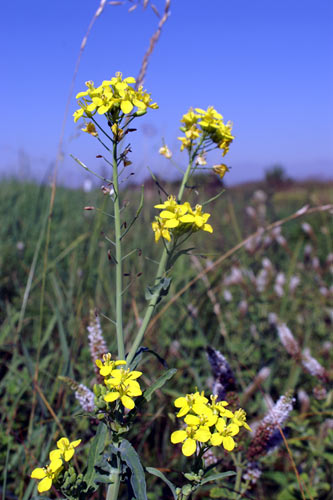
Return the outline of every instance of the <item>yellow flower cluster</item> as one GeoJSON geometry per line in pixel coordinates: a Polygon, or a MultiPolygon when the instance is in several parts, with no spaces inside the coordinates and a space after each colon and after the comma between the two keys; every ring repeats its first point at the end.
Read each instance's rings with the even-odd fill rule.
{"type": "MultiPolygon", "coordinates": [[[[149,93],[143,90],[141,85],[137,91],[129,84],[133,84],[137,81],[132,77],[122,78],[122,74],[118,72],[116,75],[109,80],[104,80],[100,86],[95,87],[94,82],[90,81],[86,82],[87,90],[76,94],[80,108],[73,113],[74,121],[77,122],[81,117],[90,118],[97,112],[100,116],[106,114],[109,120],[113,123],[117,122],[122,116],[127,115],[132,112],[133,108],[136,107],[138,115],[146,113],[147,108],[157,109],[158,105],[153,103],[149,93]]],[[[83,130],[89,133],[95,132],[94,127],[88,128],[83,130]]]]}
{"type": "Polygon", "coordinates": [[[52,486],[52,482],[57,479],[59,474],[63,468],[63,462],[68,462],[73,456],[75,452],[75,448],[81,443],[81,439],[71,442],[66,438],[64,437],[57,441],[57,449],[50,451],[49,456],[50,464],[45,467],[41,468],[35,468],[31,474],[31,478],[37,479],[41,480],[40,481],[37,488],[39,493],[41,493],[50,490],[52,486]]]}
{"type": "Polygon", "coordinates": [[[217,396],[210,396],[210,401],[204,396],[204,392],[196,392],[176,399],[174,403],[175,407],[180,409],[177,415],[178,418],[185,417],[184,421],[186,425],[185,429],[174,431],[171,436],[171,441],[173,444],[182,443],[182,453],[186,456],[190,456],[194,454],[197,448],[197,444],[205,443],[207,449],[213,446],[218,446],[222,445],[225,450],[231,451],[235,448],[236,444],[233,437],[239,433],[240,427],[244,426],[246,429],[251,430],[246,421],[246,414],[244,410],[240,409],[233,413],[225,407],[229,404],[225,401],[216,402],[217,396]]]}
{"type": "Polygon", "coordinates": [[[222,115],[217,112],[211,105],[206,111],[200,108],[191,109],[182,117],[181,121],[183,125],[180,130],[185,133],[185,137],[177,137],[181,142],[181,151],[185,149],[191,150],[196,143],[197,138],[201,138],[206,146],[212,143],[222,150],[223,157],[228,151],[230,145],[234,138],[231,133],[232,127],[231,121],[224,124],[222,115]]]}
{"type": "Polygon", "coordinates": [[[174,196],[169,196],[166,202],[155,205],[155,208],[161,209],[160,215],[154,218],[156,219],[152,224],[152,228],[155,234],[155,241],[158,242],[161,237],[169,241],[171,240],[171,234],[182,234],[190,231],[194,232],[200,230],[206,231],[212,233],[213,230],[210,224],[206,224],[211,214],[207,213],[202,213],[202,205],[197,205],[193,210],[188,202],[179,205],[174,196]]]}
{"type": "Polygon", "coordinates": [[[129,410],[134,408],[135,404],[132,398],[142,395],[142,392],[139,384],[136,379],[142,375],[142,372],[138,371],[129,371],[131,370],[118,367],[122,365],[126,365],[126,361],[122,360],[114,361],[111,360],[111,355],[110,353],[103,355],[103,361],[97,359],[95,364],[100,368],[100,373],[104,378],[104,382],[109,392],[104,396],[104,400],[108,403],[117,401],[119,399],[125,408],[129,410]]]}

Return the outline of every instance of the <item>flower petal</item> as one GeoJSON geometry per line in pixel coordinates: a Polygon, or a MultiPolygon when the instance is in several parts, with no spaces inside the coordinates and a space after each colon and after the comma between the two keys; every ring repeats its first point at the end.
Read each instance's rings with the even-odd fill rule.
{"type": "Polygon", "coordinates": [[[120,396],[119,392],[118,393],[117,391],[108,393],[104,396],[104,400],[107,402],[112,402],[118,399],[120,396]]]}
{"type": "Polygon", "coordinates": [[[121,397],[121,399],[123,406],[130,410],[134,408],[135,406],[135,404],[133,400],[129,397],[125,395],[121,397]]]}
{"type": "Polygon", "coordinates": [[[195,439],[201,442],[206,442],[211,438],[211,434],[208,427],[201,427],[196,431],[195,435],[195,439]]]}
{"type": "Polygon", "coordinates": [[[175,219],[170,219],[165,222],[165,227],[168,228],[173,228],[178,226],[179,224],[179,220],[175,219]]]}
{"type": "Polygon", "coordinates": [[[56,460],[52,460],[49,466],[49,470],[53,471],[51,472],[55,472],[57,471],[61,468],[63,463],[61,459],[54,459],[56,460]]]}
{"type": "Polygon", "coordinates": [[[42,478],[46,477],[46,472],[44,468],[36,468],[32,471],[31,476],[31,478],[38,479],[44,479],[42,478]]]}
{"type": "Polygon", "coordinates": [[[69,449],[64,452],[64,460],[67,462],[73,457],[74,453],[74,449],[69,449]]]}
{"type": "Polygon", "coordinates": [[[194,454],[196,449],[196,442],[194,439],[188,438],[184,443],[182,447],[182,451],[185,456],[190,456],[194,454]]]}
{"type": "Polygon", "coordinates": [[[171,435],[171,441],[174,445],[175,444],[185,441],[186,437],[187,439],[187,435],[186,431],[182,430],[176,430],[178,431],[174,431],[171,435]]]}
{"type": "Polygon", "coordinates": [[[133,380],[137,379],[138,378],[142,375],[142,372],[138,371],[131,371],[129,374],[128,379],[133,380]]]}
{"type": "Polygon", "coordinates": [[[52,450],[49,454],[49,458],[51,463],[52,462],[58,459],[61,459],[62,454],[62,450],[58,449],[56,450],[52,450]]]}
{"type": "Polygon", "coordinates": [[[75,448],[81,443],[81,439],[77,440],[76,440],[72,442],[71,441],[71,445],[74,449],[75,448]]]}
{"type": "Polygon", "coordinates": [[[214,433],[211,437],[211,442],[213,446],[217,446],[221,445],[223,439],[221,435],[218,433],[214,433]]]}
{"type": "Polygon", "coordinates": [[[174,402],[174,406],[178,408],[181,408],[188,405],[187,403],[187,399],[184,397],[181,397],[177,398],[174,402]]]}
{"type": "Polygon", "coordinates": [[[39,493],[41,493],[50,490],[50,489],[52,485],[52,480],[50,477],[46,477],[40,481],[37,488],[39,493]]]}
{"type": "Polygon", "coordinates": [[[233,450],[235,446],[235,442],[231,436],[225,436],[227,437],[223,437],[223,446],[227,451],[231,451],[233,450]]]}
{"type": "Polygon", "coordinates": [[[64,437],[57,441],[57,447],[62,450],[66,449],[69,445],[70,442],[69,441],[66,437],[64,437]]]}
{"type": "Polygon", "coordinates": [[[187,425],[192,426],[198,426],[200,424],[200,420],[198,416],[194,415],[188,414],[185,418],[184,420],[187,425]]]}
{"type": "Polygon", "coordinates": [[[128,100],[122,100],[121,103],[121,109],[125,115],[131,112],[133,108],[133,104],[128,100]]]}

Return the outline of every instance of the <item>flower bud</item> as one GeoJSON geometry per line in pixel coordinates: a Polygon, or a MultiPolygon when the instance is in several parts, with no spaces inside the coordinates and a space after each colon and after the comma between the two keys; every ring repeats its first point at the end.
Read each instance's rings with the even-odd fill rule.
{"type": "Polygon", "coordinates": [[[145,109],[140,109],[134,113],[133,116],[135,117],[139,117],[144,116],[147,112],[147,110],[145,109]]]}

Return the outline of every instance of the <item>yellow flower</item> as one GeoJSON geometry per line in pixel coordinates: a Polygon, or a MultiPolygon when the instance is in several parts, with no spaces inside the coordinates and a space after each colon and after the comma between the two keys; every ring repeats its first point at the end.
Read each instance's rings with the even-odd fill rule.
{"type": "Polygon", "coordinates": [[[170,159],[172,157],[172,153],[166,145],[163,145],[159,150],[159,154],[163,155],[165,158],[170,159]]]}
{"type": "Polygon", "coordinates": [[[247,430],[251,431],[251,430],[250,426],[246,423],[246,412],[242,409],[238,409],[234,414],[234,415],[232,419],[233,423],[239,426],[240,427],[244,426],[247,430]]]}
{"type": "Polygon", "coordinates": [[[197,123],[198,119],[200,118],[198,114],[194,113],[193,109],[191,107],[190,110],[189,109],[188,113],[184,114],[181,120],[182,123],[184,123],[185,127],[188,128],[197,123]]]}
{"type": "Polygon", "coordinates": [[[152,222],[152,228],[155,234],[155,242],[158,242],[161,237],[162,237],[168,241],[171,241],[171,238],[169,230],[165,227],[165,221],[163,221],[160,218],[156,217],[156,221],[152,222]]]}
{"type": "Polygon", "coordinates": [[[179,411],[176,417],[180,418],[185,415],[192,411],[197,414],[204,414],[207,407],[208,399],[205,397],[203,391],[202,393],[196,392],[197,393],[188,394],[184,397],[178,397],[174,402],[174,406],[181,409],[179,411]]]}
{"type": "Polygon", "coordinates": [[[206,223],[211,214],[207,213],[202,213],[202,206],[198,204],[197,204],[194,211],[191,209],[189,210],[193,217],[194,218],[193,223],[196,228],[199,229],[212,233],[213,231],[212,227],[211,225],[206,223]]]}
{"type": "Polygon", "coordinates": [[[213,166],[213,170],[222,180],[227,171],[228,173],[230,170],[225,164],[219,164],[221,165],[217,165],[213,166]]]}
{"type": "Polygon", "coordinates": [[[115,361],[111,360],[111,355],[112,354],[108,353],[103,355],[103,361],[99,360],[95,361],[96,365],[100,368],[100,375],[104,377],[106,377],[111,374],[111,373],[117,366],[122,365],[126,365],[126,361],[122,360],[119,360],[115,361]]]}
{"type": "Polygon", "coordinates": [[[154,208],[164,209],[168,209],[172,210],[176,208],[178,204],[177,204],[175,196],[171,195],[170,195],[166,201],[164,203],[155,205],[154,208]]]}
{"type": "Polygon", "coordinates": [[[75,123],[80,117],[90,117],[94,111],[101,115],[108,114],[108,119],[115,123],[122,118],[119,114],[120,109],[124,115],[131,113],[135,106],[138,110],[138,114],[142,114],[149,107],[153,109],[158,109],[157,103],[152,103],[150,95],[141,87],[137,90],[129,85],[135,83],[135,79],[132,77],[122,78],[122,73],[116,73],[116,76],[108,80],[104,80],[100,86],[96,88],[93,82],[86,82],[87,90],[77,94],[76,98],[81,100],[78,101],[80,108],[73,114],[75,123]]]}
{"type": "Polygon", "coordinates": [[[40,481],[37,488],[39,493],[42,493],[51,489],[53,480],[57,477],[61,469],[63,464],[62,460],[58,458],[52,461],[48,466],[41,468],[35,468],[31,474],[31,478],[37,479],[41,480],[40,481]]]}
{"type": "Polygon", "coordinates": [[[75,450],[76,447],[81,443],[81,439],[71,442],[66,438],[64,437],[57,441],[57,447],[59,448],[50,452],[50,459],[52,463],[55,460],[60,459],[64,460],[67,462],[73,457],[75,450]]]}
{"type": "Polygon", "coordinates": [[[178,137],[178,139],[182,142],[181,147],[181,151],[183,151],[185,149],[190,149],[192,145],[192,140],[186,137],[178,137]]]}
{"type": "Polygon", "coordinates": [[[163,210],[159,215],[160,219],[165,219],[165,227],[169,229],[178,227],[181,223],[185,223],[192,222],[193,216],[185,216],[188,211],[188,207],[185,203],[181,205],[177,205],[173,210],[163,210]]]}
{"type": "Polygon", "coordinates": [[[201,132],[195,125],[194,125],[189,128],[189,129],[185,131],[185,134],[186,138],[191,140],[192,141],[199,137],[201,132]]]}
{"type": "Polygon", "coordinates": [[[197,442],[207,442],[211,437],[211,433],[208,427],[201,426],[199,429],[195,426],[189,426],[184,430],[180,430],[176,431],[171,434],[171,442],[174,444],[183,443],[182,448],[182,453],[186,456],[190,456],[194,454],[197,446],[197,442]]]}
{"type": "Polygon", "coordinates": [[[187,425],[190,426],[195,426],[199,428],[204,427],[210,427],[216,424],[218,418],[216,414],[215,416],[212,411],[209,407],[204,407],[203,409],[203,413],[198,414],[200,415],[187,414],[184,420],[187,425]]]}
{"type": "Polygon", "coordinates": [[[216,395],[211,395],[210,397],[211,401],[210,403],[210,407],[215,415],[217,415],[221,417],[232,418],[234,417],[234,414],[229,410],[224,407],[228,406],[228,402],[224,401],[220,401],[218,402],[216,401],[218,396],[216,395]]]}
{"type": "Polygon", "coordinates": [[[201,135],[206,146],[210,142],[215,144],[219,148],[223,150],[223,156],[226,154],[232,141],[234,138],[231,133],[232,126],[231,122],[224,124],[222,115],[215,110],[211,105],[205,110],[196,107],[195,112],[191,108],[188,113],[182,117],[181,122],[185,125],[180,128],[185,133],[185,137],[177,137],[181,142],[181,152],[185,149],[191,149],[196,139],[201,135]]]}
{"type": "Polygon", "coordinates": [[[239,428],[236,424],[232,423],[227,426],[225,418],[219,418],[217,422],[215,427],[217,432],[213,433],[211,437],[211,442],[213,446],[218,446],[222,444],[224,448],[228,451],[232,451],[236,444],[232,437],[239,433],[239,428]]]}
{"type": "Polygon", "coordinates": [[[116,369],[111,372],[111,378],[107,378],[104,383],[112,390],[103,397],[106,402],[113,402],[120,399],[124,407],[130,410],[134,408],[135,404],[132,398],[138,396],[142,394],[139,383],[135,380],[142,375],[142,372],[137,371],[133,371],[122,369],[116,369]]]}
{"type": "Polygon", "coordinates": [[[97,137],[98,134],[97,133],[94,123],[90,122],[89,121],[86,125],[86,127],[81,129],[84,132],[86,132],[92,135],[93,136],[97,137]]]}
{"type": "Polygon", "coordinates": [[[155,205],[155,208],[166,209],[159,213],[159,217],[164,221],[164,227],[168,229],[177,227],[181,223],[192,222],[193,218],[194,217],[190,216],[190,221],[186,215],[188,211],[190,206],[188,203],[182,204],[177,203],[174,196],[169,196],[167,201],[162,204],[155,205]]]}

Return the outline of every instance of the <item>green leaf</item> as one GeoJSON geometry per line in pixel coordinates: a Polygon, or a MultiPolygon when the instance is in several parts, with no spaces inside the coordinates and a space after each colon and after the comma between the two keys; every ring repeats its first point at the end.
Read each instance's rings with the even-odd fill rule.
{"type": "Polygon", "coordinates": [[[121,454],[121,458],[127,465],[130,468],[131,472],[130,482],[134,493],[137,500],[147,500],[145,475],[143,468],[141,464],[140,459],[137,453],[129,441],[123,439],[118,450],[121,454]]]}
{"type": "Polygon", "coordinates": [[[202,203],[202,207],[203,207],[219,198],[225,191],[225,189],[222,189],[218,194],[213,197],[212,197],[206,201],[202,203]]]}
{"type": "Polygon", "coordinates": [[[235,475],[237,474],[233,471],[228,471],[226,472],[213,474],[203,478],[201,481],[200,485],[203,485],[211,481],[216,481],[223,478],[235,475]]]}
{"type": "Polygon", "coordinates": [[[105,442],[107,434],[107,428],[104,423],[100,423],[97,429],[96,434],[92,441],[90,448],[88,459],[88,464],[87,471],[84,477],[84,481],[86,482],[87,486],[85,490],[86,492],[92,486],[94,486],[94,482],[96,474],[95,465],[99,461],[100,457],[104,450],[105,442]]]}
{"type": "Polygon", "coordinates": [[[195,247],[188,247],[190,248],[183,249],[175,253],[170,261],[170,267],[172,267],[178,258],[183,255],[189,255],[189,252],[195,249],[195,247]]]}
{"type": "Polygon", "coordinates": [[[160,301],[162,296],[166,296],[168,293],[170,286],[171,282],[171,278],[161,278],[157,284],[153,286],[149,287],[146,288],[145,293],[145,298],[149,301],[154,298],[158,298],[157,303],[160,301]]]}
{"type": "Polygon", "coordinates": [[[175,500],[177,500],[177,496],[176,492],[175,487],[171,481],[166,478],[166,477],[162,472],[155,468],[150,467],[146,467],[147,472],[158,477],[164,481],[170,489],[172,493],[175,500]]]}
{"type": "MultiPolygon", "coordinates": [[[[143,346],[141,346],[136,352],[133,359],[129,366],[131,370],[135,370],[141,361],[144,353],[149,353],[155,356],[158,360],[163,366],[163,367],[167,369],[168,367],[167,363],[166,362],[158,353],[153,350],[143,346]]],[[[126,356],[125,360],[127,358],[127,354],[126,356]]]]}
{"type": "Polygon", "coordinates": [[[174,376],[177,371],[177,370],[173,368],[168,370],[160,377],[145,391],[143,395],[146,400],[146,401],[150,401],[153,393],[158,389],[159,389],[169,380],[174,376]]]}

